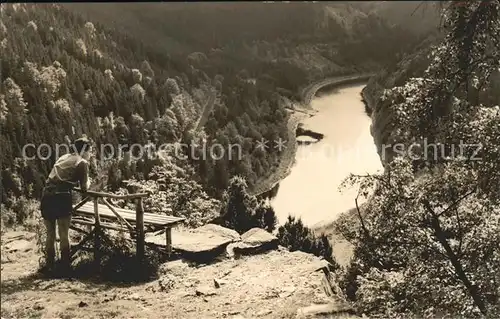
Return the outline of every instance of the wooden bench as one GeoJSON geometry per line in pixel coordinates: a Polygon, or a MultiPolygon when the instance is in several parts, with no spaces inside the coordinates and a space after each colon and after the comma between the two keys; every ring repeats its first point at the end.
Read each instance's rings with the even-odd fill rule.
{"type": "MultiPolygon", "coordinates": [[[[186,219],[171,216],[156,214],[144,213],[143,204],[143,198],[150,195],[146,193],[138,193],[134,194],[120,195],[91,191],[86,191],[83,200],[74,205],[71,229],[84,233],[86,235],[72,250],[72,256],[83,247],[85,243],[92,239],[94,240],[94,258],[98,264],[100,260],[100,249],[101,241],[104,237],[101,229],[107,229],[130,232],[131,237],[136,239],[136,252],[137,258],[141,261],[144,256],[145,233],[150,232],[165,231],[166,237],[166,246],[167,254],[170,255],[172,251],[172,228],[183,222],[186,219]],[[109,199],[132,199],[136,201],[136,210],[123,209],[115,206],[109,199]],[[89,231],[85,231],[75,226],[81,224],[93,229],[89,231]]],[[[77,187],[75,190],[82,192],[77,187]]]]}

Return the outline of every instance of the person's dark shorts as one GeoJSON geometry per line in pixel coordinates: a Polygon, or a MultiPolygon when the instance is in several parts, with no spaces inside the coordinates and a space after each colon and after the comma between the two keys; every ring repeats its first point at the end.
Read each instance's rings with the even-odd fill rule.
{"type": "Polygon", "coordinates": [[[72,194],[71,190],[57,190],[49,188],[45,188],[41,201],[40,209],[42,217],[47,220],[54,220],[71,216],[72,212],[72,194]]]}

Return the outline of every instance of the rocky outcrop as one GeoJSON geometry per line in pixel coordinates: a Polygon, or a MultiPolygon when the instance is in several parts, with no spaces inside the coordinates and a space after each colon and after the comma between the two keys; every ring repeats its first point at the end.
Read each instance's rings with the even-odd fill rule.
{"type": "Polygon", "coordinates": [[[243,243],[252,247],[259,247],[269,245],[273,245],[277,247],[278,240],[275,236],[268,232],[260,228],[253,228],[241,235],[242,243],[243,243]]]}
{"type": "Polygon", "coordinates": [[[417,47],[414,53],[406,57],[396,65],[394,69],[390,70],[386,70],[370,78],[366,86],[361,93],[368,114],[371,114],[372,123],[370,129],[380,157],[383,165],[387,164],[394,155],[389,149],[383,149],[385,145],[391,145],[390,137],[397,124],[393,119],[393,110],[390,105],[382,103],[380,99],[385,89],[390,89],[396,86],[403,85],[409,78],[414,77],[421,76],[430,63],[429,54],[431,49],[430,44],[437,40],[432,36],[417,47]]]}
{"type": "MultiPolygon", "coordinates": [[[[240,236],[236,231],[214,224],[208,224],[192,230],[173,230],[172,248],[184,258],[195,262],[202,263],[208,262],[226,257],[233,258],[237,256],[257,254],[278,248],[278,239],[273,235],[261,228],[253,228],[240,236]]],[[[146,235],[146,243],[164,246],[166,242],[164,233],[157,235],[146,235]]]]}
{"type": "Polygon", "coordinates": [[[319,142],[320,141],[310,137],[298,137],[297,140],[297,144],[300,145],[309,145],[314,144],[319,142]]]}
{"type": "MultiPolygon", "coordinates": [[[[176,275],[175,288],[157,297],[176,306],[169,309],[173,318],[187,314],[195,314],[186,311],[191,309],[202,317],[219,318],[223,317],[234,318],[238,316],[245,318],[312,318],[337,317],[346,318],[346,315],[352,312],[352,308],[337,296],[332,298],[323,285],[324,275],[322,271],[327,265],[326,261],[310,254],[298,251],[292,252],[282,249],[271,251],[265,254],[247,256],[243,256],[237,260],[227,259],[201,267],[192,267],[186,268],[186,264],[178,261],[168,262],[176,265],[162,268],[166,270],[160,279],[167,275],[176,275]]],[[[259,230],[252,230],[242,235],[248,243],[263,241],[261,237],[271,238],[259,230]]],[[[146,285],[157,289],[158,285],[156,281],[146,285]]]]}
{"type": "MultiPolygon", "coordinates": [[[[372,121],[371,128],[371,133],[374,139],[381,161],[385,165],[393,158],[394,154],[389,147],[383,151],[384,145],[390,146],[395,142],[391,139],[399,138],[392,133],[398,128],[398,123],[393,119],[394,111],[389,103],[383,103],[380,99],[385,89],[391,89],[395,87],[404,85],[410,78],[418,77],[422,77],[425,71],[431,62],[432,52],[432,46],[442,39],[442,35],[437,33],[431,35],[419,44],[412,54],[405,57],[393,68],[382,72],[371,78],[361,93],[368,112],[371,116],[372,121]]],[[[491,74],[489,86],[485,87],[477,97],[477,104],[490,105],[496,105],[500,99],[500,72],[491,74]]],[[[470,91],[469,95],[477,94],[470,91]]]]}
{"type": "MultiPolygon", "coordinates": [[[[273,250],[263,254],[242,257],[236,260],[224,259],[219,262],[200,266],[184,260],[168,261],[160,266],[157,279],[138,285],[112,285],[103,289],[102,285],[89,281],[49,279],[41,279],[33,275],[39,265],[40,254],[33,250],[10,254],[12,260],[2,263],[2,298],[2,316],[9,318],[25,317],[28,312],[35,317],[47,318],[72,317],[99,318],[106,314],[122,318],[157,317],[180,318],[280,318],[296,318],[298,314],[312,318],[337,317],[344,318],[349,311],[344,302],[327,291],[323,283],[325,276],[320,270],[325,268],[325,261],[311,254],[298,251],[290,252],[285,249],[273,250]]],[[[273,242],[272,236],[257,229],[243,234],[241,241],[258,246],[263,243],[273,242]]],[[[8,233],[2,235],[2,259],[6,253],[6,246],[20,240],[33,240],[37,234],[8,233]]],[[[234,238],[234,234],[211,224],[202,229],[192,232],[213,237],[215,232],[219,237],[234,238]]],[[[179,230],[173,239],[179,241],[179,230]]]]}
{"type": "Polygon", "coordinates": [[[226,251],[228,256],[232,258],[236,256],[245,255],[255,254],[278,248],[278,240],[275,236],[264,230],[259,228],[254,228],[241,235],[241,241],[234,243],[228,245],[226,251]]]}
{"type": "Polygon", "coordinates": [[[307,136],[315,139],[318,140],[318,141],[323,139],[324,138],[324,134],[317,132],[315,132],[309,129],[304,128],[302,125],[299,125],[296,130],[296,133],[297,137],[302,136],[307,136]]]}
{"type": "MultiPolygon", "coordinates": [[[[236,231],[214,224],[208,224],[192,230],[187,230],[173,231],[172,238],[172,246],[174,250],[182,254],[185,258],[200,262],[212,260],[224,252],[228,244],[242,240],[240,236],[236,231]]],[[[165,245],[165,239],[164,235],[153,236],[153,235],[146,236],[146,242],[161,245],[165,245]]]]}
{"type": "Polygon", "coordinates": [[[201,259],[212,258],[222,253],[227,245],[233,242],[240,240],[240,236],[236,231],[213,224],[208,224],[188,232],[179,232],[173,241],[172,247],[179,251],[188,258],[201,259]]]}

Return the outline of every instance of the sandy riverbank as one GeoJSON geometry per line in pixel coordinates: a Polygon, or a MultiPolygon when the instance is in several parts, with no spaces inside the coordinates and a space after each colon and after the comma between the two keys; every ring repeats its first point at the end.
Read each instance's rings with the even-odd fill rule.
{"type": "Polygon", "coordinates": [[[289,114],[288,124],[287,122],[288,132],[287,144],[282,154],[279,166],[273,174],[262,181],[257,183],[251,194],[254,195],[259,195],[272,189],[283,179],[288,176],[294,163],[297,148],[296,135],[296,131],[299,124],[304,118],[308,117],[307,113],[294,112],[289,114]]]}

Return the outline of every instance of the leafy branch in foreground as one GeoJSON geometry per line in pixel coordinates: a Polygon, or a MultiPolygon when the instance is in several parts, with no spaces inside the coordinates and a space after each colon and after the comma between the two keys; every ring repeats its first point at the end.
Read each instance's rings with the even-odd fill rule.
{"type": "Polygon", "coordinates": [[[470,174],[468,168],[459,162],[447,164],[438,172],[426,172],[417,177],[412,171],[411,161],[399,157],[390,164],[391,178],[385,177],[386,183],[379,183],[359,218],[363,221],[367,231],[359,229],[354,238],[356,247],[354,262],[349,271],[357,271],[359,276],[356,280],[357,292],[350,297],[356,299],[361,311],[388,314],[394,312],[404,314],[413,313],[432,316],[437,311],[466,315],[471,315],[475,312],[499,311],[492,308],[498,300],[500,261],[499,246],[500,209],[486,197],[480,195],[477,186],[477,176],[470,174]],[[389,305],[386,309],[378,309],[377,302],[378,289],[387,293],[385,302],[389,305]],[[400,279],[393,287],[385,287],[385,282],[394,276],[400,279]]]}
{"type": "Polygon", "coordinates": [[[374,317],[406,318],[411,317],[432,317],[448,315],[464,317],[500,317],[500,163],[500,106],[476,104],[479,90],[485,87],[491,74],[498,71],[500,66],[500,1],[471,1],[458,6],[452,4],[446,7],[444,19],[449,36],[434,50],[433,61],[422,78],[410,79],[405,85],[386,91],[379,102],[394,111],[396,127],[392,133],[390,143],[419,144],[424,140],[441,146],[434,148],[416,147],[410,152],[385,159],[385,172],[380,175],[350,176],[343,185],[359,185],[361,195],[369,199],[358,217],[364,227],[348,235],[355,246],[353,262],[343,275],[342,285],[346,293],[355,303],[359,311],[374,317]]]}

